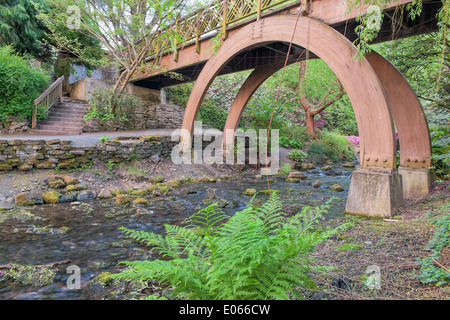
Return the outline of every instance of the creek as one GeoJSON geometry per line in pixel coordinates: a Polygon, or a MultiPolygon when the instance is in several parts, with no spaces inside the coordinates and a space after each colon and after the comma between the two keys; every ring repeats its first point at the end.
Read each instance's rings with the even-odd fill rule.
{"type": "MultiPolygon", "coordinates": [[[[243,195],[246,189],[267,190],[267,182],[265,178],[256,179],[254,175],[244,174],[238,179],[224,180],[213,183],[205,183],[182,185],[176,188],[166,196],[147,196],[150,202],[146,205],[118,205],[111,199],[87,201],[77,205],[66,203],[54,205],[43,205],[0,211],[0,267],[8,264],[31,265],[44,265],[56,263],[53,268],[55,272],[52,283],[44,286],[24,285],[5,276],[6,268],[0,269],[0,299],[8,299],[89,300],[111,298],[122,299],[121,294],[113,295],[110,289],[95,282],[95,278],[102,272],[116,273],[124,267],[118,263],[124,260],[136,260],[148,258],[148,248],[132,240],[120,231],[119,227],[160,233],[164,233],[164,224],[181,224],[191,215],[211,202],[219,202],[225,213],[230,214],[245,208],[251,197],[243,195]],[[69,265],[79,266],[81,273],[81,289],[69,289],[66,284],[71,274],[66,271],[69,265]]],[[[352,168],[345,168],[336,164],[332,170],[324,171],[317,169],[305,171],[308,178],[299,182],[286,182],[284,175],[270,177],[270,188],[278,192],[287,212],[294,214],[304,206],[313,206],[323,204],[332,196],[338,197],[323,219],[331,219],[343,216],[352,168]],[[340,184],[345,190],[340,192],[330,191],[330,185],[340,184]],[[311,186],[317,179],[322,183],[317,189],[311,186]]],[[[256,194],[254,201],[263,200],[269,196],[256,194]]]]}

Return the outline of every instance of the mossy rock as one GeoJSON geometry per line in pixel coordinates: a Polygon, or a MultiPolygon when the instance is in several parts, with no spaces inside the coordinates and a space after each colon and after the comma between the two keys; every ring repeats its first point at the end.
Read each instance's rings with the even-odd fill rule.
{"type": "Polygon", "coordinates": [[[33,205],[34,203],[34,201],[30,199],[28,199],[27,195],[24,191],[23,193],[20,193],[15,196],[15,204],[19,206],[26,206],[33,205]]]}
{"type": "Polygon", "coordinates": [[[109,272],[101,272],[96,278],[97,282],[104,286],[107,286],[111,284],[115,280],[111,277],[111,273],[109,272]]]}
{"type": "Polygon", "coordinates": [[[317,188],[321,186],[323,184],[318,180],[316,180],[312,186],[315,188],[317,188]]]}
{"type": "Polygon", "coordinates": [[[116,196],[120,194],[126,194],[126,191],[118,188],[114,188],[116,189],[111,190],[111,194],[114,196],[116,196]]]}
{"type": "MultiPolygon", "coordinates": [[[[305,173],[299,172],[290,172],[287,176],[287,180],[290,179],[294,179],[303,180],[307,179],[307,175],[303,174],[305,173]]],[[[297,182],[299,181],[294,181],[297,182]]]]}
{"type": "Polygon", "coordinates": [[[44,160],[45,161],[38,161],[35,165],[36,168],[39,169],[49,169],[54,167],[54,164],[44,160]]]}
{"type": "Polygon", "coordinates": [[[44,203],[49,204],[55,204],[59,203],[59,193],[55,191],[50,191],[43,194],[44,203]]]}
{"type": "Polygon", "coordinates": [[[350,162],[347,162],[343,164],[343,167],[352,168],[356,166],[354,164],[350,162]]]}
{"type": "Polygon", "coordinates": [[[331,186],[330,189],[331,191],[335,191],[340,192],[344,190],[344,188],[338,184],[335,184],[331,186]]]}
{"type": "Polygon", "coordinates": [[[157,183],[162,183],[164,180],[164,178],[160,176],[156,176],[158,177],[151,177],[150,180],[151,182],[156,184],[157,183]]]}
{"type": "Polygon", "coordinates": [[[62,178],[66,185],[76,185],[80,183],[80,182],[77,178],[70,176],[63,176],[62,178]]]}
{"type": "Polygon", "coordinates": [[[116,203],[119,204],[126,204],[130,203],[130,199],[128,195],[126,194],[117,194],[116,197],[116,203]]]}
{"type": "Polygon", "coordinates": [[[148,194],[148,190],[144,188],[145,189],[140,189],[132,190],[131,193],[132,195],[139,196],[141,197],[146,195],[148,194]]]}
{"type": "Polygon", "coordinates": [[[61,177],[50,177],[48,183],[48,187],[54,189],[60,189],[65,187],[67,185],[61,177]]]}
{"type": "Polygon", "coordinates": [[[83,185],[78,185],[80,184],[74,185],[70,184],[65,187],[65,191],[69,192],[78,191],[86,190],[87,188],[87,186],[83,185]]]}
{"type": "Polygon", "coordinates": [[[169,180],[171,181],[166,182],[166,185],[172,187],[176,187],[180,186],[181,182],[179,180],[175,179],[173,180],[169,180]]]}
{"type": "Polygon", "coordinates": [[[143,205],[148,204],[148,200],[146,198],[138,197],[140,198],[136,198],[133,202],[133,204],[138,205],[143,205]]]}
{"type": "Polygon", "coordinates": [[[320,170],[327,171],[332,169],[332,166],[331,165],[327,165],[320,168],[322,169],[320,170]]]}
{"type": "Polygon", "coordinates": [[[252,196],[256,194],[257,192],[257,190],[252,188],[248,188],[250,189],[245,189],[247,190],[243,193],[246,195],[252,196]]]}
{"type": "Polygon", "coordinates": [[[0,171],[9,171],[13,169],[12,165],[8,163],[0,163],[0,171]]]}
{"type": "Polygon", "coordinates": [[[100,199],[107,199],[112,198],[112,194],[111,191],[110,191],[106,189],[101,189],[97,197],[100,199]]]}
{"type": "Polygon", "coordinates": [[[20,165],[16,168],[20,171],[28,171],[32,169],[33,167],[33,165],[26,163],[24,163],[20,165]]]}

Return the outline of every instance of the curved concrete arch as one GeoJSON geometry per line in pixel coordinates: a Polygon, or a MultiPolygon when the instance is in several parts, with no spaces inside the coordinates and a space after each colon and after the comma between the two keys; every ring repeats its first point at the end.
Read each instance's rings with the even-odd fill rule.
{"type": "Polygon", "coordinates": [[[267,43],[280,41],[289,43],[293,38],[293,43],[308,49],[324,61],[333,71],[342,83],[348,95],[354,109],[360,135],[361,147],[360,166],[369,166],[395,168],[396,157],[394,128],[387,100],[382,87],[374,70],[366,59],[359,60],[354,58],[357,50],[352,43],[337,31],[323,23],[306,17],[299,17],[297,25],[297,30],[292,38],[297,17],[282,16],[266,18],[260,21],[245,26],[229,37],[222,45],[215,56],[208,61],[199,76],[194,86],[187,104],[182,126],[183,131],[182,138],[185,146],[190,146],[194,123],[201,103],[208,88],[224,66],[235,56],[241,52],[267,43]],[[254,35],[255,28],[260,30],[256,38],[254,35]]]}
{"type": "Polygon", "coordinates": [[[378,77],[383,87],[390,106],[391,112],[398,134],[400,145],[400,163],[399,172],[402,176],[403,194],[404,199],[417,199],[427,195],[434,178],[433,170],[427,169],[432,165],[431,156],[431,141],[427,121],[419,100],[409,84],[403,76],[392,64],[379,54],[373,51],[366,57],[372,66],[378,77]]]}
{"type": "Polygon", "coordinates": [[[372,51],[366,58],[376,73],[382,85],[389,103],[393,120],[397,129],[401,148],[400,151],[400,165],[425,168],[431,167],[431,141],[427,122],[421,105],[416,95],[409,84],[400,72],[388,61],[382,56],[376,52],[372,51]]]}

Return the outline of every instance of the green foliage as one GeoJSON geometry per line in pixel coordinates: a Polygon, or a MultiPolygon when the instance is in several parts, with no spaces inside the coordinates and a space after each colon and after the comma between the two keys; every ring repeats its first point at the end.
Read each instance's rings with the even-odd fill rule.
{"type": "Polygon", "coordinates": [[[108,140],[110,140],[112,139],[108,136],[105,135],[98,140],[103,143],[108,140]]]}
{"type": "Polygon", "coordinates": [[[327,120],[326,122],[322,127],[323,130],[331,130],[336,131],[345,136],[358,136],[358,128],[352,105],[346,94],[341,99],[337,101],[326,109],[321,115],[321,119],[327,120]]]}
{"type": "Polygon", "coordinates": [[[142,101],[137,97],[130,94],[124,94],[126,93],[116,94],[113,88],[95,88],[91,95],[91,99],[89,101],[89,106],[88,113],[84,117],[85,120],[92,118],[96,118],[104,120],[109,120],[113,119],[122,120],[128,120],[127,117],[133,109],[138,108],[142,105],[142,101]]]}
{"type": "Polygon", "coordinates": [[[28,53],[37,58],[42,58],[42,55],[46,55],[48,54],[40,44],[39,42],[47,31],[44,23],[37,19],[38,12],[35,8],[35,4],[46,6],[45,1],[41,0],[2,0],[0,4],[0,46],[7,45],[12,45],[16,51],[22,54],[28,53]]]}
{"type": "Polygon", "coordinates": [[[162,259],[147,261],[128,261],[124,262],[128,267],[121,272],[110,276],[117,279],[136,280],[157,280],[162,284],[170,285],[173,290],[170,294],[170,298],[235,300],[270,299],[289,299],[291,294],[298,297],[302,296],[299,290],[303,287],[315,287],[314,283],[307,273],[311,271],[323,271],[327,268],[313,265],[311,255],[313,247],[349,225],[344,225],[328,231],[317,231],[315,227],[322,215],[328,208],[331,200],[324,205],[314,208],[304,207],[299,214],[289,217],[281,211],[282,205],[279,199],[273,195],[260,207],[256,208],[249,204],[248,208],[236,213],[230,218],[222,213],[215,203],[191,216],[188,227],[166,225],[166,236],[143,231],[122,229],[129,236],[150,246],[161,255],[162,259]]]}
{"type": "Polygon", "coordinates": [[[433,168],[437,177],[443,179],[450,178],[450,126],[439,126],[437,127],[431,127],[430,130],[432,149],[432,153],[431,158],[433,161],[433,168]]]}
{"type": "MultiPolygon", "coordinates": [[[[50,77],[47,73],[39,69],[32,68],[26,58],[20,55],[15,53],[11,46],[0,47],[0,121],[4,121],[6,118],[14,115],[23,118],[31,119],[33,107],[33,100],[37,98],[49,84],[50,77]]],[[[43,109],[39,108],[37,118],[40,119],[44,118],[43,109]]]]}
{"type": "Polygon", "coordinates": [[[416,259],[421,267],[419,278],[422,283],[435,283],[437,286],[450,283],[450,272],[436,263],[436,260],[439,264],[439,259],[444,249],[450,249],[450,202],[446,202],[438,212],[438,216],[431,221],[435,228],[434,237],[428,242],[428,248],[431,252],[429,256],[416,259]]]}
{"type": "Polygon", "coordinates": [[[66,57],[64,57],[60,55],[56,61],[54,65],[54,70],[57,77],[61,77],[63,74],[65,77],[69,77],[71,72],[71,67],[70,60],[66,57]]]}
{"type": "Polygon", "coordinates": [[[301,162],[305,160],[308,156],[308,154],[307,153],[300,149],[293,149],[291,150],[290,150],[287,156],[290,159],[294,161],[301,162]]]}
{"type": "Polygon", "coordinates": [[[169,87],[165,89],[166,95],[167,100],[180,107],[185,107],[189,98],[192,88],[192,83],[183,83],[185,84],[181,84],[169,87]]]}
{"type": "Polygon", "coordinates": [[[292,169],[290,164],[289,163],[285,163],[281,165],[281,167],[280,172],[286,175],[291,172],[292,169]]]}
{"type": "MultiPolygon", "coordinates": [[[[375,49],[394,65],[405,77],[417,95],[423,106],[427,119],[430,124],[438,125],[447,124],[450,114],[450,73],[445,71],[450,62],[450,53],[439,39],[443,38],[442,32],[435,32],[388,42],[376,45],[375,49]],[[445,68],[441,71],[441,67],[445,68]]],[[[450,34],[448,34],[446,39],[450,39],[450,34]]]]}
{"type": "Polygon", "coordinates": [[[214,128],[219,130],[223,130],[225,125],[226,120],[228,115],[228,109],[215,103],[209,99],[205,99],[205,100],[201,105],[199,110],[199,114],[201,121],[210,126],[214,128]]]}
{"type": "Polygon", "coordinates": [[[330,159],[331,160],[336,160],[335,156],[331,153],[328,147],[325,143],[318,141],[316,142],[311,143],[307,151],[308,157],[312,162],[318,164],[326,162],[326,160],[330,159]]]}
{"type": "Polygon", "coordinates": [[[282,127],[279,132],[280,138],[280,144],[285,147],[290,147],[299,149],[306,145],[311,141],[311,137],[308,133],[306,127],[299,125],[295,125],[287,127],[282,127]]]}
{"type": "Polygon", "coordinates": [[[348,160],[352,160],[355,158],[355,154],[353,150],[353,146],[349,140],[344,136],[342,136],[336,133],[331,132],[323,131],[320,140],[327,146],[328,152],[328,156],[331,160],[336,161],[343,159],[348,160]]]}

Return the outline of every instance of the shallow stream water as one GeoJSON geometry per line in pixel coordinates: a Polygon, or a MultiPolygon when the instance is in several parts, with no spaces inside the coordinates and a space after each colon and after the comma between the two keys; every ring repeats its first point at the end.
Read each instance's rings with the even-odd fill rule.
{"type": "MultiPolygon", "coordinates": [[[[93,282],[101,272],[116,272],[123,268],[119,261],[143,259],[149,257],[147,248],[131,240],[118,229],[119,227],[163,233],[165,224],[181,224],[191,215],[211,202],[219,201],[225,213],[230,214],[245,208],[251,197],[242,194],[246,189],[267,190],[267,182],[265,178],[256,179],[254,175],[244,175],[238,180],[224,180],[214,183],[193,184],[177,187],[167,196],[156,197],[148,196],[149,204],[142,206],[131,205],[121,206],[115,204],[114,199],[89,201],[77,206],[68,203],[28,207],[0,212],[0,266],[9,264],[32,265],[43,265],[56,263],[53,268],[57,271],[52,284],[41,287],[32,286],[10,281],[4,276],[6,268],[0,269],[0,299],[97,299],[110,298],[111,290],[93,282]],[[81,273],[81,289],[69,289],[66,284],[71,274],[66,271],[69,265],[79,266],[81,273]]],[[[332,196],[338,197],[324,218],[330,219],[343,216],[352,169],[335,166],[330,172],[317,169],[306,171],[308,178],[297,183],[285,182],[285,176],[273,176],[270,180],[270,188],[278,191],[287,211],[294,214],[307,205],[313,206],[323,204],[332,196]],[[329,191],[330,186],[337,183],[344,187],[344,191],[340,192],[329,191]],[[313,188],[312,185],[317,179],[323,184],[318,188],[313,188]]],[[[264,195],[257,195],[255,200],[268,198],[264,195]]],[[[113,297],[120,299],[120,294],[113,297]]]]}

